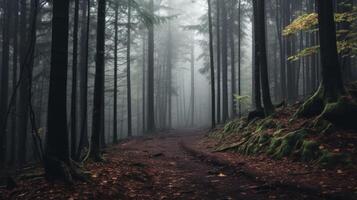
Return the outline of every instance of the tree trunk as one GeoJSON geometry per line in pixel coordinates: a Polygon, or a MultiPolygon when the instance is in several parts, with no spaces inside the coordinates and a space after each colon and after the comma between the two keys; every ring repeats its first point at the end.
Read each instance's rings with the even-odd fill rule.
{"type": "Polygon", "coordinates": [[[325,92],[324,96],[328,102],[332,102],[337,101],[341,94],[345,94],[345,91],[342,79],[342,75],[341,68],[339,64],[338,59],[336,40],[336,31],[333,13],[332,1],[317,0],[318,14],[320,43],[320,47],[322,70],[322,84],[324,88],[325,92]]]}
{"type": "Polygon", "coordinates": [[[212,7],[211,0],[207,0],[208,5],[208,9],[209,27],[209,40],[210,58],[210,68],[211,78],[210,76],[211,82],[211,110],[212,114],[211,119],[211,127],[212,129],[215,128],[216,124],[216,119],[215,121],[216,116],[215,115],[216,111],[215,104],[215,81],[214,64],[214,60],[213,41],[213,36],[212,13],[212,7]]]}
{"type": "Polygon", "coordinates": [[[127,97],[128,115],[128,137],[131,137],[132,135],[132,115],[131,96],[131,51],[130,53],[131,49],[131,7],[130,0],[128,0],[128,15],[127,34],[127,97]]]}
{"type": "Polygon", "coordinates": [[[236,78],[235,59],[235,49],[234,30],[234,25],[235,27],[234,20],[234,16],[235,1],[231,1],[230,13],[229,24],[229,40],[230,50],[231,56],[230,54],[231,68],[231,101],[232,115],[234,118],[237,114],[237,108],[235,100],[235,96],[237,92],[236,89],[236,78]]]}
{"type": "Polygon", "coordinates": [[[216,18],[217,44],[217,86],[217,122],[220,123],[221,121],[221,38],[220,34],[221,30],[220,31],[221,25],[220,27],[221,21],[221,5],[220,0],[216,0],[216,10],[217,8],[216,18]]]}
{"type": "Polygon", "coordinates": [[[227,9],[227,4],[226,0],[222,1],[222,25],[223,23],[222,30],[222,97],[222,118],[223,122],[225,122],[229,119],[228,112],[228,52],[228,38],[227,9]]]}
{"type": "Polygon", "coordinates": [[[118,86],[118,76],[117,78],[118,72],[118,23],[119,7],[118,2],[115,2],[115,10],[114,29],[115,33],[114,40],[114,96],[113,119],[113,142],[115,145],[118,141],[118,137],[117,130],[118,132],[117,125],[118,121],[117,120],[117,106],[118,86]]]}
{"type": "Polygon", "coordinates": [[[7,134],[8,132],[6,127],[7,123],[8,96],[9,78],[9,58],[10,30],[10,18],[11,4],[10,0],[4,0],[4,7],[3,12],[4,10],[3,18],[4,16],[3,22],[4,22],[3,26],[2,35],[2,63],[0,71],[1,76],[0,101],[0,158],[0,163],[1,161],[0,167],[2,167],[5,162],[6,154],[6,148],[7,134]]]}
{"type": "Polygon", "coordinates": [[[88,109],[88,66],[89,42],[90,8],[90,0],[87,0],[87,2],[83,1],[81,7],[82,11],[82,15],[81,36],[81,41],[80,60],[81,64],[80,77],[80,118],[81,122],[80,127],[80,139],[77,152],[76,160],[80,160],[81,158],[82,151],[85,147],[89,147],[88,134],[88,115],[87,117],[88,109]]]}
{"type": "Polygon", "coordinates": [[[102,161],[100,145],[100,138],[103,130],[102,126],[104,126],[102,118],[104,117],[103,102],[104,98],[104,75],[105,71],[104,70],[105,64],[104,60],[105,42],[105,20],[106,0],[98,0],[97,31],[97,45],[96,62],[94,94],[93,112],[92,131],[91,141],[90,156],[94,161],[102,161]]]}
{"type": "MultiPolygon", "coordinates": [[[[13,38],[13,70],[12,85],[12,89],[15,95],[15,99],[17,99],[17,91],[18,72],[18,22],[19,22],[18,18],[19,6],[19,2],[18,0],[14,0],[13,3],[12,7],[13,11],[13,34],[12,32],[13,38]]],[[[14,105],[12,110],[12,114],[11,137],[11,142],[10,147],[11,145],[10,154],[11,152],[10,160],[10,164],[14,164],[15,162],[16,148],[16,140],[17,136],[16,131],[17,131],[16,126],[17,118],[16,111],[17,113],[16,106],[17,105],[14,105]]]]}
{"type": "MultiPolygon", "coordinates": [[[[241,6],[241,0],[238,0],[238,95],[240,96],[242,95],[241,91],[242,89],[241,82],[242,84],[241,77],[241,31],[242,33],[241,26],[241,11],[242,13],[241,6]]],[[[242,105],[241,101],[238,102],[239,112],[239,117],[243,116],[242,115],[242,105]]]]}
{"type": "Polygon", "coordinates": [[[77,54],[78,56],[77,50],[78,52],[78,31],[79,9],[79,0],[75,0],[74,16],[73,37],[73,44],[72,65],[72,84],[71,105],[71,156],[74,160],[76,156],[77,136],[77,118],[76,120],[77,114],[77,65],[78,61],[77,54]]]}
{"type": "Polygon", "coordinates": [[[254,17],[253,30],[254,28],[253,34],[254,36],[253,45],[254,59],[253,57],[254,65],[254,72],[253,76],[254,76],[253,82],[254,88],[254,103],[256,111],[261,112],[263,109],[261,103],[261,94],[260,75],[260,70],[259,53],[259,49],[258,45],[259,45],[258,39],[258,35],[257,33],[259,29],[258,28],[258,15],[257,17],[258,11],[257,4],[257,0],[253,0],[253,13],[254,17]]]}
{"type": "Polygon", "coordinates": [[[258,28],[259,29],[255,30],[258,35],[259,58],[259,61],[261,69],[261,78],[262,92],[263,100],[265,115],[267,116],[271,115],[274,111],[274,107],[272,104],[270,94],[269,80],[268,76],[267,55],[266,51],[265,20],[265,0],[260,0],[262,1],[255,1],[256,4],[257,2],[257,8],[258,28]]]}
{"type": "Polygon", "coordinates": [[[194,36],[193,39],[191,46],[191,52],[190,56],[191,56],[190,60],[191,64],[191,109],[191,113],[190,120],[191,118],[190,126],[193,127],[194,125],[194,120],[195,102],[195,60],[194,47],[195,49],[194,40],[194,36]]]}
{"type": "MultiPolygon", "coordinates": [[[[154,102],[154,24],[150,24],[148,28],[148,94],[147,92],[148,98],[147,97],[148,103],[148,107],[147,120],[148,132],[150,133],[154,133],[156,128],[155,127],[155,123],[154,102]]],[[[150,8],[149,8],[152,15],[154,12],[154,1],[150,0],[150,8]]]]}
{"type": "MultiPolygon", "coordinates": [[[[53,0],[52,34],[51,67],[50,80],[49,98],[48,105],[48,117],[47,121],[48,129],[48,133],[46,139],[46,152],[45,167],[47,178],[55,179],[62,178],[67,179],[66,169],[70,164],[69,139],[67,124],[66,103],[67,91],[66,84],[67,86],[68,50],[68,30],[69,8],[69,0],[53,0]]],[[[69,181],[72,178],[68,178],[69,181]]]]}

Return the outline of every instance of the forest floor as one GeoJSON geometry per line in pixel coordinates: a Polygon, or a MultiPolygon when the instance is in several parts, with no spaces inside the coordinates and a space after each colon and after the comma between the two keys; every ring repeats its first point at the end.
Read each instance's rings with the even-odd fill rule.
{"type": "MultiPolygon", "coordinates": [[[[149,137],[143,137],[126,140],[115,146],[106,149],[105,157],[107,161],[101,164],[87,163],[85,167],[91,174],[91,182],[77,182],[73,185],[66,185],[62,183],[48,183],[43,176],[19,181],[17,187],[11,190],[0,189],[0,199],[65,199],[69,200],[80,199],[166,199],[170,200],[175,199],[259,199],[325,199],[321,196],[324,192],[312,187],[304,186],[316,183],[320,185],[339,176],[339,185],[344,177],[344,171],[332,174],[327,171],[310,170],[310,167],[287,161],[274,161],[264,157],[245,157],[235,153],[212,153],[212,147],[215,142],[206,137],[207,131],[199,130],[181,130],[149,137]],[[311,179],[302,178],[307,176],[313,177],[311,179]],[[285,167],[292,170],[284,170],[285,167]]],[[[343,181],[347,184],[351,179],[343,181]]],[[[338,199],[335,195],[332,199],[338,199]]],[[[356,184],[352,182],[349,186],[356,184]]]]}

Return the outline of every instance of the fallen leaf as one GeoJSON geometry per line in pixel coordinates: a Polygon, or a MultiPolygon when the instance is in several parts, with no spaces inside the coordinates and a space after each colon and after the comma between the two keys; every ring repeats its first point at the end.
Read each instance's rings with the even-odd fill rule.
{"type": "Polygon", "coordinates": [[[222,173],[220,173],[219,172],[218,177],[226,177],[226,175],[222,173]]]}

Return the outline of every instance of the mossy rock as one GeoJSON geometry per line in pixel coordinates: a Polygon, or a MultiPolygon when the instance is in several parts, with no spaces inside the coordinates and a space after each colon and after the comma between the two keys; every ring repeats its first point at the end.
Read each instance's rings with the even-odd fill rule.
{"type": "Polygon", "coordinates": [[[281,138],[281,144],[276,147],[270,149],[271,153],[273,158],[278,159],[288,156],[296,149],[302,144],[303,140],[308,133],[308,131],[304,129],[302,129],[297,131],[289,133],[281,138]]]}
{"type": "Polygon", "coordinates": [[[349,165],[351,164],[351,160],[349,155],[341,153],[333,153],[326,150],[323,151],[321,156],[317,161],[318,164],[324,167],[331,168],[335,167],[338,165],[349,165]]]}
{"type": "Polygon", "coordinates": [[[317,141],[309,140],[304,140],[301,147],[299,152],[301,157],[301,160],[305,162],[309,162],[310,161],[315,160],[321,155],[321,151],[319,149],[319,143],[315,142],[317,141]]]}

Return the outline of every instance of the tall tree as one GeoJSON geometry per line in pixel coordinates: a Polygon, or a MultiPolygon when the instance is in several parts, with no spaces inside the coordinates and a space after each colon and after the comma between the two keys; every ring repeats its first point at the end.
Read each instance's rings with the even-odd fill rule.
{"type": "Polygon", "coordinates": [[[79,0],[75,0],[74,15],[73,35],[72,64],[72,84],[71,105],[71,156],[73,159],[76,157],[77,135],[77,118],[76,120],[77,114],[77,77],[78,49],[78,31],[79,27],[78,23],[79,17],[79,0]]]}
{"type": "Polygon", "coordinates": [[[48,107],[48,116],[47,120],[48,126],[48,133],[46,139],[46,150],[45,169],[47,178],[55,179],[64,178],[67,180],[71,180],[71,174],[66,174],[69,170],[70,163],[69,140],[69,136],[67,126],[66,100],[67,92],[66,84],[67,86],[68,50],[68,33],[69,29],[68,25],[69,15],[69,0],[53,0],[52,32],[51,68],[50,77],[50,83],[48,107]]]}
{"type": "Polygon", "coordinates": [[[104,74],[105,60],[104,56],[105,46],[105,18],[106,4],[106,0],[99,0],[98,3],[97,26],[97,37],[96,60],[95,80],[94,93],[93,113],[92,128],[91,144],[90,153],[90,157],[95,161],[102,161],[103,159],[101,155],[100,144],[100,137],[102,133],[104,124],[102,122],[102,117],[104,117],[104,109],[103,105],[104,95],[104,74]]]}
{"type": "Polygon", "coordinates": [[[227,9],[227,2],[228,1],[224,0],[221,2],[222,10],[222,118],[223,122],[225,122],[229,119],[228,112],[228,30],[227,9]]]}
{"type": "Polygon", "coordinates": [[[128,110],[127,108],[128,114],[128,136],[131,137],[132,135],[132,115],[131,96],[131,0],[128,0],[128,16],[127,30],[127,104],[128,110]]]}
{"type": "Polygon", "coordinates": [[[212,114],[211,119],[212,122],[211,123],[212,128],[215,128],[216,122],[215,117],[216,119],[215,112],[216,114],[215,101],[215,84],[214,61],[213,38],[213,34],[212,15],[212,7],[211,0],[207,0],[208,5],[208,9],[209,27],[209,40],[210,58],[210,68],[211,78],[210,76],[211,82],[211,110],[212,114]]]}
{"type": "MultiPolygon", "coordinates": [[[[242,0],[238,0],[238,59],[237,57],[238,61],[238,96],[240,96],[242,95],[241,90],[242,92],[242,88],[241,83],[242,83],[241,78],[241,45],[242,37],[241,39],[242,33],[241,26],[242,22],[241,11],[242,13],[241,4],[242,6],[241,1],[242,0]]],[[[238,103],[239,115],[240,118],[242,114],[242,105],[240,100],[238,103]]]]}
{"type": "Polygon", "coordinates": [[[257,15],[258,29],[254,32],[259,35],[258,36],[259,60],[261,71],[260,70],[261,77],[262,93],[264,108],[265,114],[266,116],[271,115],[274,111],[274,107],[271,100],[268,73],[268,68],[266,46],[266,41],[265,8],[265,0],[261,0],[259,1],[253,1],[258,4],[257,5],[257,15]]]}
{"type": "Polygon", "coordinates": [[[119,25],[118,27],[119,13],[119,4],[116,0],[114,10],[115,8],[114,27],[114,72],[114,98],[113,103],[114,101],[113,114],[113,143],[115,143],[116,144],[118,140],[118,136],[117,131],[118,131],[117,126],[118,121],[117,120],[117,105],[118,85],[118,76],[117,78],[118,72],[118,31],[119,25]]]}
{"type": "MultiPolygon", "coordinates": [[[[148,97],[147,99],[148,103],[147,124],[148,132],[152,134],[155,130],[155,123],[154,102],[154,23],[151,23],[148,28],[148,91],[147,93],[148,97]]],[[[150,3],[149,8],[152,15],[154,14],[154,0],[150,0],[150,3]]]]}
{"type": "Polygon", "coordinates": [[[81,30],[80,53],[80,109],[80,139],[77,152],[76,160],[80,160],[81,155],[82,151],[85,146],[89,147],[88,134],[88,119],[87,115],[88,111],[88,99],[87,101],[88,95],[88,64],[89,46],[90,10],[90,0],[82,1],[81,8],[82,12],[81,19],[81,30]]]}
{"type": "Polygon", "coordinates": [[[334,10],[332,1],[317,0],[318,19],[319,25],[320,52],[322,81],[319,88],[316,93],[303,104],[294,116],[299,117],[319,115],[319,118],[323,118],[328,120],[337,125],[341,125],[345,127],[357,128],[355,121],[355,117],[357,112],[357,106],[355,102],[351,102],[349,97],[345,98],[343,97],[348,95],[344,87],[341,68],[338,59],[336,39],[336,28],[334,20],[334,10]]]}
{"type": "Polygon", "coordinates": [[[253,44],[253,63],[254,61],[253,68],[253,83],[254,105],[257,112],[262,112],[263,109],[261,103],[261,87],[260,82],[261,84],[260,77],[260,64],[259,60],[258,33],[257,35],[258,27],[258,19],[257,12],[258,14],[257,0],[253,0],[253,16],[254,20],[253,25],[253,37],[254,35],[253,44]]]}
{"type": "Polygon", "coordinates": [[[1,162],[0,167],[5,162],[7,134],[7,130],[6,126],[7,122],[8,96],[9,82],[9,73],[10,43],[10,32],[11,0],[5,0],[4,3],[3,25],[2,36],[2,64],[0,70],[1,78],[0,87],[1,85],[0,92],[0,148],[0,160],[1,162]]]}
{"type": "Polygon", "coordinates": [[[191,105],[190,111],[191,109],[191,115],[190,120],[191,118],[191,122],[190,124],[192,128],[194,126],[194,122],[195,104],[195,53],[195,47],[194,43],[195,41],[193,36],[191,47],[190,59],[191,65],[191,103],[190,101],[191,105]]]}
{"type": "Polygon", "coordinates": [[[237,112],[237,108],[235,100],[236,90],[236,78],[235,59],[235,42],[234,35],[235,17],[234,19],[235,14],[235,10],[234,10],[236,2],[235,0],[231,0],[230,2],[229,15],[229,43],[230,49],[231,73],[231,105],[233,116],[233,117],[236,116],[237,112]]]}
{"type": "MultiPolygon", "coordinates": [[[[12,21],[13,27],[12,31],[13,41],[12,46],[13,44],[13,56],[12,61],[13,59],[13,64],[12,89],[16,99],[17,95],[17,91],[18,71],[18,39],[18,35],[19,11],[19,2],[18,0],[14,0],[12,6],[13,13],[13,17],[12,21]]],[[[10,160],[10,164],[14,164],[15,160],[16,150],[16,140],[17,136],[16,131],[17,118],[16,111],[16,106],[13,106],[12,111],[12,117],[11,122],[12,120],[11,131],[11,139],[10,148],[11,146],[10,153],[11,153],[10,160]]]]}
{"type": "Polygon", "coordinates": [[[216,0],[216,29],[217,39],[216,37],[217,43],[217,48],[216,52],[217,56],[217,122],[220,123],[221,121],[221,25],[221,4],[219,0],[216,0]]]}

